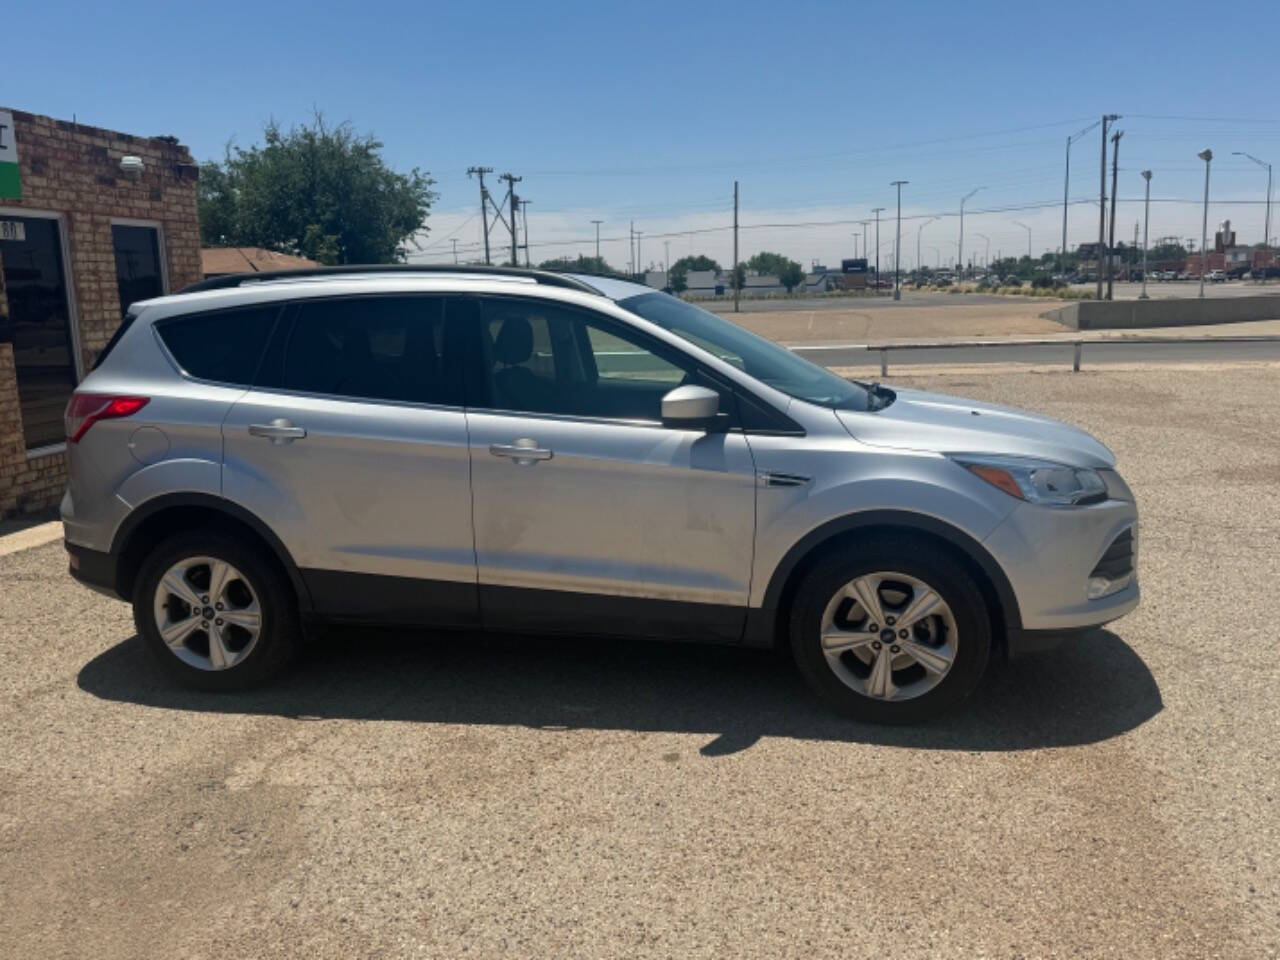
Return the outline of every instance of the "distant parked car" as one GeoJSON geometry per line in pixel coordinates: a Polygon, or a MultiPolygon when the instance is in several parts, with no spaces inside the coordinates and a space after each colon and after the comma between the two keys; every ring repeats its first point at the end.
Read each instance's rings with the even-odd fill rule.
{"type": "Polygon", "coordinates": [[[1206,277],[1209,282],[1219,283],[1217,282],[1225,282],[1227,278],[1225,273],[1221,270],[1210,270],[1206,277]]]}

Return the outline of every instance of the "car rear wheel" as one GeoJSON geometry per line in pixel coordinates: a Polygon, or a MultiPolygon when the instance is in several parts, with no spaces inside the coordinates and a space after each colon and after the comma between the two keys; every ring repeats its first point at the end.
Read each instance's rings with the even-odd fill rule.
{"type": "Polygon", "coordinates": [[[914,722],[935,716],[963,700],[979,683],[991,654],[990,619],[980,590],[962,564],[921,540],[878,540],[860,544],[822,559],[806,574],[793,603],[790,627],[792,651],[801,673],[820,696],[838,710],[857,719],[888,723],[914,722]]]}
{"type": "Polygon", "coordinates": [[[145,644],[165,670],[185,685],[207,690],[242,690],[267,680],[285,666],[295,653],[300,635],[299,617],[291,585],[277,566],[255,549],[213,532],[194,532],[174,537],[158,546],[144,562],[136,582],[133,598],[134,622],[145,644]]]}

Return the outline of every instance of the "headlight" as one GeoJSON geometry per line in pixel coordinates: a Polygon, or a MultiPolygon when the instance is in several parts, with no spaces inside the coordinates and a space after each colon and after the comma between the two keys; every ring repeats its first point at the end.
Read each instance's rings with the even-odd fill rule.
{"type": "Polygon", "coordinates": [[[1006,456],[976,456],[957,454],[950,456],[952,460],[987,482],[1013,497],[1036,504],[1054,506],[1072,506],[1100,502],[1107,499],[1107,487],[1099,472],[1089,468],[1077,468],[1054,462],[1006,456]]]}

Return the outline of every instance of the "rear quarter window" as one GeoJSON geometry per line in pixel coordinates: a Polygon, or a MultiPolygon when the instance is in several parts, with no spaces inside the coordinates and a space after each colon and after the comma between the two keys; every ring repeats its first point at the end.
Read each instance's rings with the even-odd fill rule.
{"type": "Polygon", "coordinates": [[[281,308],[277,305],[234,310],[216,311],[164,320],[156,325],[158,334],[183,371],[193,377],[223,383],[248,386],[252,383],[267,342],[281,308]]]}

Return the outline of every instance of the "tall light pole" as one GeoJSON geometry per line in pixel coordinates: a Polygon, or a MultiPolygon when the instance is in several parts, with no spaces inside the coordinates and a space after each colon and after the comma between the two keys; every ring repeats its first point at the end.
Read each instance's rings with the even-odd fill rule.
{"type": "Polygon", "coordinates": [[[960,200],[960,221],[958,251],[958,267],[960,275],[960,280],[963,281],[964,277],[963,243],[964,235],[964,206],[967,200],[976,194],[982,187],[973,190],[960,200]]]}
{"type": "MultiPolygon", "coordinates": [[[[1269,249],[1270,243],[1271,217],[1272,173],[1272,165],[1242,151],[1234,151],[1232,155],[1239,155],[1244,156],[1260,166],[1265,167],[1268,173],[1267,182],[1267,189],[1265,207],[1264,248],[1269,249]]],[[[1267,269],[1264,265],[1262,273],[1265,280],[1267,269]]]]}
{"type": "Polygon", "coordinates": [[[1028,259],[1031,260],[1032,256],[1032,232],[1030,227],[1018,221],[1011,221],[1016,225],[1026,230],[1028,234],[1028,259]]]}
{"type": "Polygon", "coordinates": [[[1103,300],[1103,256],[1107,257],[1109,262],[1110,252],[1107,248],[1106,227],[1106,148],[1108,128],[1109,124],[1119,119],[1119,115],[1103,115],[1101,122],[1101,140],[1100,189],[1099,203],[1100,207],[1100,215],[1098,249],[1099,253],[1098,270],[1096,292],[1095,299],[1103,300]]]}
{"type": "MultiPolygon", "coordinates": [[[[936,216],[926,221],[917,228],[917,255],[916,260],[918,272],[923,266],[923,261],[921,257],[921,237],[924,227],[938,219],[936,216]]],[[[919,279],[917,276],[917,283],[919,279]]]]}
{"type": "Polygon", "coordinates": [[[1144,220],[1143,239],[1143,258],[1142,262],[1143,284],[1140,299],[1148,299],[1147,286],[1148,263],[1147,262],[1149,219],[1150,185],[1152,170],[1142,170],[1141,174],[1145,181],[1144,220]]]}
{"type": "Polygon", "coordinates": [[[975,232],[975,236],[979,237],[985,241],[984,263],[984,267],[989,270],[989,252],[990,238],[980,233],[975,232]]]}
{"type": "Polygon", "coordinates": [[[867,231],[870,221],[864,220],[859,222],[862,227],[862,244],[863,258],[867,257],[868,242],[867,231]]]}
{"type": "Polygon", "coordinates": [[[898,180],[890,183],[897,188],[897,222],[896,226],[894,268],[895,266],[894,291],[893,300],[900,300],[900,262],[901,218],[901,187],[909,182],[904,180],[898,180]]]}
{"type": "Polygon", "coordinates": [[[457,243],[458,242],[456,238],[450,238],[453,246],[453,261],[455,265],[458,264],[457,243]]]}
{"type": "Polygon", "coordinates": [[[1201,263],[1199,293],[1199,297],[1204,298],[1205,276],[1207,268],[1207,221],[1208,213],[1210,164],[1213,156],[1211,149],[1206,149],[1197,155],[1205,162],[1205,191],[1202,224],[1201,251],[1201,263]]]}
{"type": "Polygon", "coordinates": [[[879,236],[879,214],[886,208],[873,208],[872,212],[875,214],[875,223],[876,227],[875,234],[876,245],[875,258],[875,281],[877,294],[880,287],[879,256],[880,245],[879,236]]]}
{"type": "Polygon", "coordinates": [[[590,221],[595,225],[596,233],[596,252],[595,254],[598,262],[600,258],[600,226],[603,220],[594,219],[590,221]]]}
{"type": "Polygon", "coordinates": [[[1065,263],[1065,257],[1067,242],[1068,203],[1069,183],[1070,150],[1074,141],[1079,139],[1097,127],[1103,120],[1095,122],[1088,127],[1067,138],[1066,149],[1066,158],[1064,180],[1064,192],[1062,242],[1060,261],[1060,270],[1065,274],[1066,270],[1065,263]]]}

